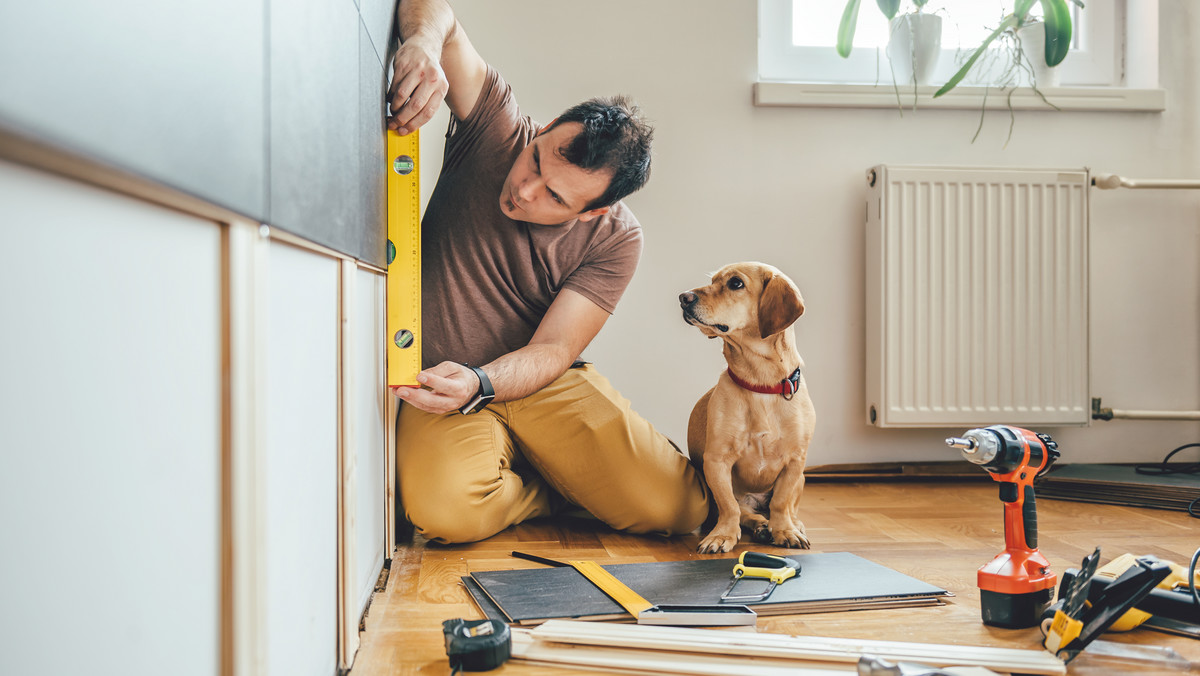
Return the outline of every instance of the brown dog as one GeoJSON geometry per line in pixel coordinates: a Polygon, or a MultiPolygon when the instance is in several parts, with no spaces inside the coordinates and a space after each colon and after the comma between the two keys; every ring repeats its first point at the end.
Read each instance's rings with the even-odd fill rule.
{"type": "Polygon", "coordinates": [[[725,266],[712,275],[711,283],[679,295],[684,320],[711,338],[721,338],[728,369],[694,407],[688,425],[688,448],[694,462],[701,466],[719,512],[715,528],[698,544],[700,553],[730,552],[737,543],[744,526],[755,540],[783,547],[809,548],[810,544],[798,515],[798,505],[803,489],[806,452],[814,431],[815,414],[803,377],[803,363],[795,345],[794,323],[804,311],[803,298],[794,283],[776,268],[756,261],[725,266]],[[769,499],[769,520],[760,512],[769,499]]]}

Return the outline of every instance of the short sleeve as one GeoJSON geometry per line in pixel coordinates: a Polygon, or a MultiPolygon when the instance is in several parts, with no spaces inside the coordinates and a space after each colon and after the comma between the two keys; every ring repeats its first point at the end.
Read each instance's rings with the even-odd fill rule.
{"type": "Polygon", "coordinates": [[[638,226],[622,229],[593,250],[579,267],[564,281],[563,286],[583,295],[610,314],[614,313],[617,305],[634,274],[643,248],[642,229],[638,226]]]}

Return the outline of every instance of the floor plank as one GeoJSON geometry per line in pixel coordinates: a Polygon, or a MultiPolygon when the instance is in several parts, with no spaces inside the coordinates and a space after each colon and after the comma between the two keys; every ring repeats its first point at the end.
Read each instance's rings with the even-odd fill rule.
{"type": "MultiPolygon", "coordinates": [[[[1003,549],[1002,507],[994,484],[979,482],[907,481],[868,483],[809,483],[802,504],[802,515],[815,552],[848,551],[955,593],[944,606],[907,609],[890,609],[759,618],[758,631],[772,633],[1039,649],[1040,630],[1005,630],[981,624],[975,571],[1003,549]]],[[[418,536],[396,548],[386,589],[374,595],[351,676],[380,676],[449,673],[441,629],[441,621],[453,618],[482,619],[458,578],[471,571],[537,567],[535,563],[511,558],[514,548],[550,558],[595,560],[603,564],[680,560],[704,557],[694,552],[700,536],[666,538],[618,533],[593,520],[565,519],[526,523],[477,544],[447,546],[427,542],[418,536]]],[[[1057,573],[1076,567],[1097,546],[1102,546],[1102,564],[1123,553],[1152,554],[1186,566],[1200,539],[1200,522],[1184,513],[1046,499],[1038,502],[1040,548],[1057,573]]],[[[1103,636],[1107,640],[1172,647],[1187,658],[1200,661],[1200,641],[1144,630],[1103,636]]],[[[510,662],[494,673],[503,676],[556,676],[560,674],[596,673],[510,662]]],[[[752,545],[743,538],[740,548],[781,554],[796,551],[752,545]]]]}

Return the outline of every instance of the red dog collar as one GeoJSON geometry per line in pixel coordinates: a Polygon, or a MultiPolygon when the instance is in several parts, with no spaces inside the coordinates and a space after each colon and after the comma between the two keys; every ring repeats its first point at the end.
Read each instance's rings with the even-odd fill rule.
{"type": "Polygon", "coordinates": [[[779,394],[786,400],[790,400],[798,389],[802,374],[802,370],[798,367],[790,376],[775,384],[770,386],[755,385],[740,378],[730,369],[726,371],[734,383],[743,388],[757,393],[770,394],[779,394]]]}

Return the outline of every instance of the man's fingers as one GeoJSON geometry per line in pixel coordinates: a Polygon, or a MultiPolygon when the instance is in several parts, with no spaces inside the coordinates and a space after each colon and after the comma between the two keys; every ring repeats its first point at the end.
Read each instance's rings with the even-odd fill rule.
{"type": "Polygon", "coordinates": [[[462,397],[470,394],[467,380],[473,381],[477,378],[470,370],[456,362],[444,361],[422,372],[416,377],[420,383],[440,393],[454,397],[462,397]]]}
{"type": "Polygon", "coordinates": [[[402,387],[393,390],[401,400],[429,413],[440,414],[448,413],[457,409],[452,399],[432,391],[410,387],[402,387]]]}
{"type": "Polygon", "coordinates": [[[388,93],[389,116],[388,127],[402,133],[411,132],[429,121],[436,113],[449,88],[449,84],[439,64],[424,52],[418,49],[407,51],[402,46],[394,61],[392,81],[388,93]]]}
{"type": "Polygon", "coordinates": [[[460,389],[452,379],[436,374],[429,370],[418,375],[418,382],[443,395],[452,395],[460,389]]]}
{"type": "Polygon", "coordinates": [[[393,99],[392,110],[392,118],[398,125],[410,130],[418,128],[430,120],[437,111],[445,95],[446,89],[437,82],[423,79],[417,81],[416,87],[410,90],[407,82],[401,85],[397,92],[407,92],[407,98],[402,101],[398,101],[399,96],[393,99]]]}
{"type": "Polygon", "coordinates": [[[457,411],[475,390],[477,382],[476,375],[457,362],[444,361],[418,374],[417,381],[427,389],[420,387],[393,387],[392,390],[398,398],[427,412],[439,414],[457,411]]]}

